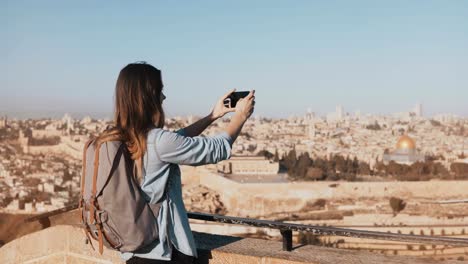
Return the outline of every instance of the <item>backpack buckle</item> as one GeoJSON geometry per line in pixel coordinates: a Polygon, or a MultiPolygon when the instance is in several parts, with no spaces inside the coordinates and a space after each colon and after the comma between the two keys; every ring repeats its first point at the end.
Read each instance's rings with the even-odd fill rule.
{"type": "Polygon", "coordinates": [[[97,216],[96,217],[96,223],[102,225],[102,224],[107,222],[108,220],[108,215],[107,211],[101,210],[97,210],[99,211],[96,211],[97,216]]]}

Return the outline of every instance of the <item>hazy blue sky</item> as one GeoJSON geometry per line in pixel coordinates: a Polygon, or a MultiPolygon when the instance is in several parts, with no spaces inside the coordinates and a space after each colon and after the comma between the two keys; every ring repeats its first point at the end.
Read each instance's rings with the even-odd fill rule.
{"type": "Polygon", "coordinates": [[[309,107],[318,114],[334,111],[336,104],[342,104],[348,113],[360,109],[362,113],[388,113],[406,111],[421,101],[426,115],[442,112],[468,116],[468,1],[270,1],[21,1],[13,0],[0,3],[1,58],[0,63],[0,114],[36,117],[49,115],[62,116],[65,112],[96,115],[110,114],[112,110],[114,86],[118,73],[127,63],[144,60],[161,69],[168,98],[165,107],[168,115],[207,114],[214,101],[229,89],[235,87],[239,90],[257,89],[256,114],[264,116],[285,116],[303,114],[309,107]]]}

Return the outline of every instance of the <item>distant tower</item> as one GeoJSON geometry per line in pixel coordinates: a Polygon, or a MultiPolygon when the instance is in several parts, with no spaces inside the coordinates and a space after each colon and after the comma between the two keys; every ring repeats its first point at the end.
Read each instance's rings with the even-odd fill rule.
{"type": "Polygon", "coordinates": [[[308,108],[307,111],[305,118],[306,121],[314,120],[315,118],[315,113],[311,111],[313,110],[310,108],[308,108]]]}
{"type": "Polygon", "coordinates": [[[67,121],[67,134],[70,135],[71,130],[74,130],[74,126],[73,122],[71,118],[70,117],[67,121]]]}
{"type": "Polygon", "coordinates": [[[315,137],[316,133],[316,129],[314,120],[309,120],[308,126],[308,130],[309,138],[312,139],[315,137]]]}
{"type": "Polygon", "coordinates": [[[338,120],[342,120],[344,117],[344,110],[342,106],[341,105],[337,105],[336,108],[336,116],[338,120]]]}
{"type": "Polygon", "coordinates": [[[81,124],[85,124],[84,125],[88,124],[92,122],[92,118],[89,116],[84,117],[81,121],[81,124]]]}
{"type": "Polygon", "coordinates": [[[415,107],[414,108],[414,112],[417,117],[422,117],[423,113],[422,105],[421,103],[417,103],[415,107]]]}
{"type": "Polygon", "coordinates": [[[20,129],[18,139],[19,143],[22,143],[22,141],[25,137],[23,131],[21,130],[20,129]]]}
{"type": "Polygon", "coordinates": [[[29,153],[29,138],[25,136],[22,130],[20,130],[19,133],[18,142],[22,148],[24,153],[29,153]]]}
{"type": "Polygon", "coordinates": [[[7,118],[5,117],[3,118],[1,118],[0,121],[0,128],[6,127],[7,118]]]}
{"type": "Polygon", "coordinates": [[[67,113],[67,115],[66,113],[62,119],[62,123],[65,124],[66,124],[66,131],[69,136],[71,130],[73,129],[73,124],[71,116],[67,113]]]}

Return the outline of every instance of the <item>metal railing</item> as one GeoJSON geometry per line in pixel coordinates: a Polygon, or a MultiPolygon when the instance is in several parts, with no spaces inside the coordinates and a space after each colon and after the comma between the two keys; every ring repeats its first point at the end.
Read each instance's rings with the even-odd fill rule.
{"type": "MultiPolygon", "coordinates": [[[[245,218],[203,213],[188,212],[188,218],[192,219],[229,224],[243,225],[263,228],[278,229],[282,236],[283,246],[283,250],[288,251],[292,251],[292,232],[295,231],[310,233],[314,235],[335,236],[352,237],[370,239],[405,242],[409,242],[429,244],[439,245],[462,246],[468,246],[468,239],[465,238],[438,236],[403,234],[385,232],[362,230],[344,228],[340,228],[328,226],[321,226],[287,223],[274,221],[245,218]]],[[[78,208],[78,203],[59,209],[31,217],[25,220],[26,222],[39,221],[49,217],[70,211],[78,208]]]]}
{"type": "Polygon", "coordinates": [[[201,213],[195,213],[189,212],[187,217],[194,219],[217,222],[229,224],[234,224],[251,226],[275,229],[279,229],[283,239],[283,250],[292,251],[292,231],[300,231],[310,233],[316,235],[338,236],[370,239],[385,240],[405,242],[411,242],[441,245],[439,244],[449,245],[468,246],[468,239],[463,238],[436,236],[402,234],[374,231],[360,230],[327,226],[320,226],[297,224],[255,219],[226,216],[201,213]]]}

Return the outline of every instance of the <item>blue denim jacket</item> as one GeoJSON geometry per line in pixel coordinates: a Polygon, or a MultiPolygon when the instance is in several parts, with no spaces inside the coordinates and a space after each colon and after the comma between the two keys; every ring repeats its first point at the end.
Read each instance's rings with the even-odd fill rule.
{"type": "Polygon", "coordinates": [[[190,228],[186,210],[182,198],[180,165],[199,165],[216,163],[229,158],[231,153],[232,138],[225,132],[212,137],[185,137],[183,129],[176,132],[172,132],[158,128],[150,131],[147,138],[147,150],[144,157],[143,179],[141,187],[150,203],[157,203],[164,195],[164,188],[167,182],[167,198],[163,199],[161,208],[157,219],[159,228],[159,240],[145,248],[134,252],[121,253],[121,257],[126,260],[134,256],[151,259],[170,260],[172,252],[171,243],[179,251],[186,255],[197,257],[196,245],[190,228]]]}

